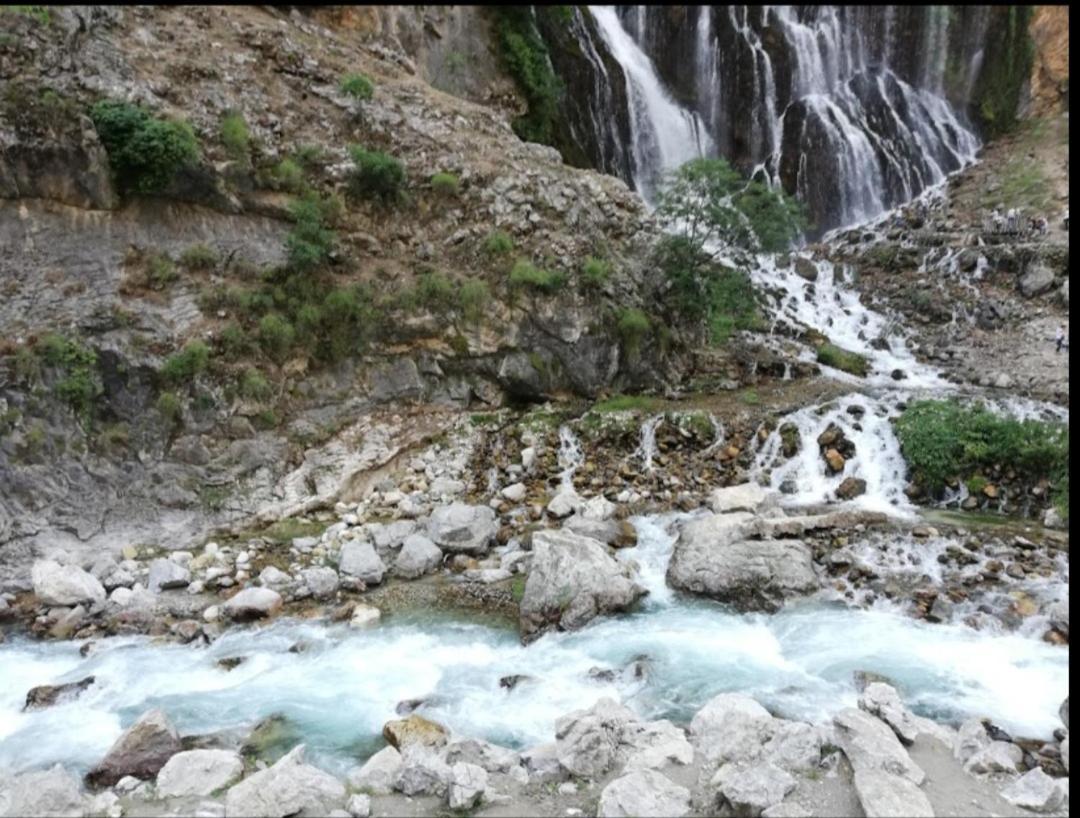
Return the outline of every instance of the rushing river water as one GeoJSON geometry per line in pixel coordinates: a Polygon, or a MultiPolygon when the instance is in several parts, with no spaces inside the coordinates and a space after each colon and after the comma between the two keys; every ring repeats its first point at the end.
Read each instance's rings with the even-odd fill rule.
{"type": "Polygon", "coordinates": [[[420,712],[449,726],[455,733],[522,747],[553,740],[555,718],[611,695],[644,715],[685,721],[715,693],[733,690],[748,692],[780,715],[818,721],[857,701],[852,672],[863,669],[887,675],[896,683],[909,705],[922,714],[948,720],[983,714],[1018,735],[1047,737],[1058,724],[1056,711],[1068,688],[1068,652],[1029,636],[985,634],[963,626],[927,624],[888,610],[862,611],[819,600],[793,605],[776,615],[737,615],[711,603],[686,601],[665,588],[663,576],[674,538],[674,516],[638,519],[639,546],[620,552],[620,559],[635,561],[650,595],[639,613],[596,620],[580,632],[551,634],[524,648],[511,630],[434,616],[393,615],[376,629],[359,631],[344,626],[284,620],[265,627],[232,630],[208,647],[157,644],[145,637],[101,639],[89,657],[79,656],[79,642],[15,643],[3,648],[4,683],[0,697],[0,766],[20,770],[60,762],[84,769],[100,759],[123,729],[148,707],[162,707],[184,735],[247,727],[270,714],[283,713],[294,722],[314,757],[327,768],[343,771],[379,747],[381,729],[401,700],[428,697],[420,712]],[[89,675],[97,680],[77,701],[32,713],[20,713],[26,691],[34,685],[76,680],[89,675]],[[231,672],[217,666],[218,659],[243,655],[246,660],[231,672]],[[510,690],[500,687],[500,677],[515,674],[531,676],[510,690]],[[593,668],[615,670],[614,678],[596,678],[593,668]],[[308,646],[300,653],[288,651],[298,641],[308,646]]]}

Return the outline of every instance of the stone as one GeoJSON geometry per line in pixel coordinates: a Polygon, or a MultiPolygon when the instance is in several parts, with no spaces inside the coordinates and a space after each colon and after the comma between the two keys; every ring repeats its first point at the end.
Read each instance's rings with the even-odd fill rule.
{"type": "Polygon", "coordinates": [[[458,501],[448,506],[437,508],[432,512],[428,525],[428,537],[445,552],[484,555],[495,538],[498,528],[495,512],[487,506],[471,506],[458,501]]]}
{"type": "Polygon", "coordinates": [[[481,740],[472,739],[451,743],[447,748],[445,756],[448,763],[453,764],[463,762],[476,765],[491,773],[506,773],[520,764],[520,757],[518,753],[510,749],[481,740]]]}
{"type": "Polygon", "coordinates": [[[781,802],[796,786],[795,780],[789,773],[769,762],[730,762],[722,765],[710,782],[720,796],[730,807],[734,815],[749,818],[757,818],[765,809],[781,802]]]}
{"type": "Polygon", "coordinates": [[[349,623],[350,627],[357,628],[363,628],[371,626],[377,623],[381,618],[381,612],[379,609],[369,605],[358,603],[353,609],[349,623]]]}
{"type": "Polygon", "coordinates": [[[623,730],[626,725],[638,721],[632,711],[616,703],[612,698],[603,697],[591,708],[574,712],[556,720],[556,754],[560,764],[573,775],[588,778],[598,778],[610,770],[616,763],[623,730]]]}
{"type": "Polygon", "coordinates": [[[685,788],[675,784],[662,774],[653,770],[641,769],[628,772],[611,782],[602,790],[596,814],[600,818],[676,818],[689,814],[691,806],[690,792],[685,788]]]}
{"type": "Polygon", "coordinates": [[[722,763],[756,757],[766,740],[771,737],[774,726],[774,718],[759,703],[749,696],[737,693],[723,693],[713,698],[696,713],[691,722],[689,730],[693,743],[708,761],[722,763]]]}
{"type": "Polygon", "coordinates": [[[47,770],[28,772],[15,776],[4,786],[4,773],[0,773],[0,816],[67,816],[79,818],[87,813],[85,795],[77,778],[58,764],[47,770]]]}
{"type": "Polygon", "coordinates": [[[633,567],[614,559],[601,542],[566,531],[544,530],[533,534],[531,567],[519,607],[521,634],[526,641],[536,638],[546,629],[574,630],[583,626],[598,615],[627,610],[648,591],[635,581],[633,567]]]}
{"type": "Polygon", "coordinates": [[[1066,780],[1049,777],[1040,767],[1036,767],[1010,784],[1001,791],[1002,797],[1013,805],[1036,812],[1052,812],[1058,810],[1065,802],[1067,795],[1066,780]]]}
{"type": "Polygon", "coordinates": [[[349,786],[355,789],[365,789],[376,795],[387,795],[392,791],[393,783],[402,764],[402,757],[398,750],[393,747],[385,747],[367,760],[360,768],[349,773],[347,778],[349,786]]]}
{"type": "Polygon", "coordinates": [[[347,813],[353,818],[369,818],[371,811],[371,803],[370,796],[366,794],[357,793],[350,796],[345,808],[347,813]]]}
{"type": "Polygon", "coordinates": [[[280,594],[267,588],[247,588],[234,595],[222,607],[225,614],[236,621],[246,621],[268,617],[280,610],[283,604],[283,600],[280,594]]]}
{"type": "Polygon", "coordinates": [[[792,801],[786,801],[768,808],[761,813],[762,818],[812,818],[813,814],[811,811],[799,804],[792,801]]]}
{"type": "Polygon", "coordinates": [[[31,571],[31,579],[35,595],[45,605],[66,606],[87,603],[103,602],[106,598],[105,588],[96,577],[76,566],[60,564],[52,560],[41,560],[34,562],[31,571]]]}
{"type": "Polygon", "coordinates": [[[803,772],[818,769],[821,759],[822,736],[821,731],[812,725],[803,722],[774,719],[771,736],[764,744],[762,751],[764,758],[785,770],[803,772]]]}
{"type": "Polygon", "coordinates": [[[617,509],[616,505],[602,495],[597,495],[584,502],[580,507],[577,512],[583,518],[587,520],[604,521],[611,519],[614,515],[617,509]]]}
{"type": "Polygon", "coordinates": [[[819,583],[813,568],[812,551],[803,541],[791,539],[773,539],[753,540],[744,539],[751,525],[751,515],[739,512],[691,520],[682,527],[667,568],[667,581],[673,588],[709,597],[732,605],[741,611],[778,611],[787,597],[811,593],[818,589],[819,583]]]}
{"type": "Polygon", "coordinates": [[[866,493],[867,484],[865,480],[859,478],[847,477],[840,484],[836,490],[836,496],[840,499],[845,500],[849,500],[866,493]]]}
{"type": "Polygon", "coordinates": [[[919,787],[906,778],[877,769],[860,769],[854,773],[854,786],[865,815],[871,818],[934,818],[935,814],[928,798],[919,787]]]}
{"type": "Polygon", "coordinates": [[[416,714],[412,714],[405,719],[388,721],[383,727],[382,734],[389,744],[400,751],[409,746],[417,744],[429,747],[441,747],[447,743],[449,734],[446,728],[438,723],[424,718],[416,714]]]}
{"type": "Polygon", "coordinates": [[[1069,760],[1069,749],[1070,737],[1067,735],[1061,742],[1059,750],[1063,766],[1068,773],[1070,769],[1069,760]]]}
{"type": "Polygon", "coordinates": [[[293,580],[292,576],[272,565],[264,568],[258,576],[259,583],[263,586],[281,586],[291,584],[293,580]]]}
{"type": "Polygon", "coordinates": [[[443,552],[427,537],[421,534],[412,534],[406,538],[393,566],[393,575],[407,579],[414,579],[436,570],[441,566],[443,558],[443,552]]]}
{"type": "Polygon", "coordinates": [[[707,504],[714,513],[726,513],[739,511],[750,512],[757,512],[773,495],[754,482],[712,490],[708,498],[707,504]]]}
{"type": "Polygon", "coordinates": [[[917,723],[914,716],[903,704],[897,691],[890,685],[879,682],[872,682],[865,687],[858,700],[859,708],[879,718],[891,727],[901,741],[908,745],[912,744],[919,732],[917,723]]]}
{"type": "Polygon", "coordinates": [[[528,472],[536,462],[536,449],[533,447],[525,447],[521,453],[521,466],[528,472]]]}
{"type": "Polygon", "coordinates": [[[1063,701],[1059,708],[1059,717],[1067,730],[1069,727],[1069,697],[1067,696],[1063,701]]]}
{"type": "Polygon", "coordinates": [[[87,783],[94,787],[108,787],[128,775],[145,780],[153,778],[173,755],[183,750],[178,733],[161,709],[153,709],[142,714],[115,742],[105,756],[86,776],[87,783]]]}
{"type": "Polygon", "coordinates": [[[229,789],[225,799],[226,815],[230,818],[234,816],[264,816],[268,818],[283,818],[304,811],[310,814],[325,814],[344,803],[346,794],[345,786],[331,775],[304,762],[305,745],[300,744],[267,769],[254,773],[229,789]]]}
{"type": "Polygon", "coordinates": [[[23,710],[28,711],[37,710],[75,700],[84,691],[95,682],[95,676],[88,676],[78,681],[56,685],[42,685],[33,688],[27,693],[23,710]]]}
{"type": "Polygon", "coordinates": [[[824,452],[824,457],[831,473],[839,473],[843,471],[845,466],[846,460],[844,456],[835,448],[829,448],[824,452]]]}
{"type": "Polygon", "coordinates": [[[190,572],[184,567],[169,559],[160,558],[152,561],[150,565],[147,586],[148,590],[153,593],[172,588],[186,587],[191,580],[190,572]]]}
{"type": "Polygon", "coordinates": [[[158,773],[156,787],[159,797],[207,796],[239,779],[244,769],[243,761],[236,752],[218,749],[202,749],[181,752],[171,757],[158,773]]]}
{"type": "Polygon", "coordinates": [[[985,773],[1001,772],[1016,773],[1023,760],[1024,754],[1020,747],[1010,742],[1000,741],[991,741],[988,745],[981,749],[967,761],[964,767],[968,772],[980,774],[985,773]]]}
{"type": "Polygon", "coordinates": [[[502,489],[500,493],[502,497],[513,503],[519,503],[523,501],[527,494],[527,488],[523,482],[517,482],[502,489]]]}
{"type": "Polygon", "coordinates": [[[625,770],[645,768],[650,769],[660,769],[671,763],[684,765],[692,763],[694,756],[694,751],[683,730],[666,720],[659,720],[645,723],[631,722],[623,726],[619,739],[619,756],[625,758],[625,770]]]}
{"type": "Polygon", "coordinates": [[[463,762],[457,762],[451,768],[448,796],[448,806],[454,810],[467,810],[478,806],[487,790],[488,784],[488,772],[481,767],[474,764],[463,762]]]}
{"type": "Polygon", "coordinates": [[[550,516],[560,519],[566,517],[576,512],[582,503],[580,496],[572,490],[562,490],[555,495],[549,502],[546,509],[550,516]]]}
{"type": "Polygon", "coordinates": [[[402,755],[402,763],[394,779],[394,789],[408,796],[423,795],[431,795],[442,796],[447,795],[452,774],[449,766],[429,748],[424,746],[413,746],[402,755]]]}
{"type": "Polygon", "coordinates": [[[1023,276],[1019,279],[1018,286],[1022,295],[1029,298],[1046,292],[1053,287],[1055,279],[1053,269],[1040,262],[1032,262],[1028,267],[1023,276]]]}
{"type": "Polygon", "coordinates": [[[338,567],[341,572],[355,577],[370,585],[380,584],[386,572],[386,567],[371,542],[354,540],[345,543],[342,547],[340,553],[338,567]]]}
{"type": "Polygon", "coordinates": [[[807,281],[814,282],[817,280],[819,272],[817,267],[811,260],[801,256],[796,256],[794,260],[794,270],[797,275],[807,281]]]}
{"type": "Polygon", "coordinates": [[[982,721],[976,718],[972,718],[962,723],[959,729],[956,741],[954,745],[954,756],[964,764],[983,749],[990,744],[991,740],[982,721]]]}
{"type": "Polygon", "coordinates": [[[550,743],[523,750],[520,755],[531,782],[549,782],[563,780],[569,775],[558,759],[558,743],[550,743]]]}
{"type": "Polygon", "coordinates": [[[339,585],[339,578],[337,572],[328,567],[313,567],[302,570],[300,575],[304,582],[311,591],[313,596],[320,599],[331,597],[337,590],[339,585]]]}
{"type": "Polygon", "coordinates": [[[866,769],[882,770],[905,778],[920,786],[925,778],[925,772],[913,762],[889,726],[865,712],[852,708],[846,708],[834,716],[835,733],[838,746],[842,749],[855,771],[866,769]]]}
{"type": "Polygon", "coordinates": [[[466,490],[465,482],[447,477],[441,476],[434,479],[431,483],[429,489],[429,494],[435,498],[440,498],[460,495],[466,490]]]}

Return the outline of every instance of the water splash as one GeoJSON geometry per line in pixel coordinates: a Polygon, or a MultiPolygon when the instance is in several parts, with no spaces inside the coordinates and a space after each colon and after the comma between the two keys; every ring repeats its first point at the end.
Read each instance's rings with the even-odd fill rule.
{"type": "Polygon", "coordinates": [[[584,461],[584,454],[580,441],[568,425],[563,424],[559,429],[559,437],[560,445],[557,457],[559,466],[563,469],[559,474],[561,491],[574,493],[573,476],[576,471],[584,461]]]}
{"type": "Polygon", "coordinates": [[[655,435],[657,428],[664,419],[663,413],[651,417],[642,423],[640,431],[640,441],[638,447],[630,456],[641,459],[643,471],[650,472],[654,470],[653,461],[656,451],[655,435]]]}

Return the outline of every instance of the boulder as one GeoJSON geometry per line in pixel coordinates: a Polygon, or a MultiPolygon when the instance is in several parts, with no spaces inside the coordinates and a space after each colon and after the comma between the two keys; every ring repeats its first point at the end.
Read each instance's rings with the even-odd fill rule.
{"type": "Polygon", "coordinates": [[[232,619],[238,621],[249,621],[270,616],[280,610],[283,604],[283,600],[280,594],[267,588],[248,588],[241,591],[229,599],[223,606],[224,612],[232,619]]]}
{"type": "Polygon", "coordinates": [[[527,488],[525,484],[521,482],[517,482],[503,488],[500,493],[503,498],[513,503],[519,503],[523,501],[527,494],[527,488]]]}
{"type": "Polygon", "coordinates": [[[719,514],[741,511],[746,512],[756,512],[765,505],[767,501],[773,499],[773,495],[756,483],[747,483],[713,490],[708,497],[707,504],[712,511],[719,514]]]}
{"type": "Polygon", "coordinates": [[[448,506],[437,508],[432,512],[428,526],[428,537],[445,552],[478,555],[486,553],[490,545],[494,541],[498,528],[495,512],[489,506],[471,506],[458,501],[448,506]]]}
{"type": "Polygon", "coordinates": [[[341,548],[338,567],[341,572],[358,578],[368,585],[380,584],[386,572],[386,567],[371,542],[354,540],[345,543],[341,548]]]}
{"type": "Polygon", "coordinates": [[[443,553],[429,538],[421,534],[412,534],[406,538],[393,566],[393,575],[407,579],[414,579],[436,570],[442,564],[443,553]]]}
{"type": "Polygon", "coordinates": [[[598,495],[582,503],[577,512],[583,519],[598,521],[603,521],[611,519],[614,515],[617,509],[616,505],[602,495],[598,495]]]}
{"type": "Polygon", "coordinates": [[[561,630],[577,630],[598,615],[626,610],[647,593],[645,588],[633,581],[633,568],[614,559],[602,543],[567,531],[546,530],[535,533],[532,539],[532,561],[520,606],[520,628],[525,641],[538,637],[545,629],[556,626],[561,630]]]}
{"type": "Polygon", "coordinates": [[[880,770],[904,777],[920,786],[925,778],[925,772],[913,762],[893,732],[885,723],[863,711],[847,707],[834,717],[835,733],[838,746],[842,749],[855,771],[866,769],[880,770]]]}
{"type": "Polygon", "coordinates": [[[934,818],[935,814],[928,798],[919,787],[906,778],[877,769],[860,769],[854,773],[854,786],[865,815],[871,818],[934,818]]]}
{"type": "Polygon", "coordinates": [[[849,500],[866,493],[867,483],[864,479],[852,477],[846,477],[836,489],[836,494],[839,499],[845,500],[849,500]]]}
{"type": "Polygon", "coordinates": [[[762,812],[762,818],[812,818],[813,814],[812,812],[798,803],[791,801],[787,801],[773,806],[767,809],[762,812]]]}
{"type": "Polygon", "coordinates": [[[580,512],[569,517],[563,524],[563,529],[598,541],[615,548],[632,547],[637,544],[637,533],[632,524],[625,520],[606,519],[602,520],[584,517],[580,512]]]}
{"type": "Polygon", "coordinates": [[[521,752],[521,759],[530,781],[539,782],[562,781],[569,775],[559,761],[557,743],[550,743],[526,749],[521,752]]]}
{"type": "Polygon", "coordinates": [[[339,578],[337,572],[328,567],[311,567],[301,571],[301,577],[314,597],[321,599],[330,597],[337,591],[339,584],[339,578]]]}
{"type": "Polygon", "coordinates": [[[243,772],[243,761],[237,753],[220,749],[197,749],[178,753],[170,758],[158,773],[156,787],[159,797],[169,797],[207,796],[239,779],[243,772]]]}
{"type": "Polygon", "coordinates": [[[781,802],[796,787],[796,781],[789,773],[768,761],[762,762],[732,762],[723,764],[716,773],[710,783],[716,790],[721,799],[729,805],[734,815],[747,818],[758,818],[764,810],[781,802]]]}
{"type": "Polygon", "coordinates": [[[463,762],[457,762],[450,769],[450,778],[448,792],[448,804],[451,810],[467,810],[478,806],[487,790],[488,784],[488,775],[486,770],[474,764],[463,762]]]}
{"type": "Polygon", "coordinates": [[[392,790],[394,781],[402,764],[402,757],[398,750],[393,747],[385,747],[367,760],[360,768],[349,773],[348,778],[348,785],[354,789],[368,790],[374,795],[388,795],[392,790]]]}
{"type": "Polygon", "coordinates": [[[1054,271],[1044,264],[1039,262],[1032,262],[1028,267],[1024,275],[1020,278],[1018,283],[1021,294],[1029,298],[1043,293],[1052,288],[1055,280],[1054,271]]]}
{"type": "Polygon", "coordinates": [[[291,584],[293,580],[292,576],[272,565],[264,568],[260,573],[258,577],[259,583],[263,586],[281,586],[291,584]]]}
{"type": "Polygon", "coordinates": [[[86,796],[77,778],[58,764],[47,770],[28,772],[15,776],[8,782],[4,782],[4,773],[0,773],[0,816],[54,816],[78,818],[88,813],[86,796]]]}
{"type": "Polygon", "coordinates": [[[722,763],[735,760],[743,760],[756,757],[774,729],[774,718],[754,698],[738,693],[723,693],[713,698],[694,715],[689,730],[694,745],[710,761],[722,763]]]}
{"type": "Polygon", "coordinates": [[[381,612],[379,609],[369,605],[359,603],[354,606],[349,622],[350,627],[359,628],[363,628],[371,626],[377,623],[381,618],[381,612]]]}
{"type": "Polygon", "coordinates": [[[976,753],[965,763],[964,768],[969,772],[978,774],[999,772],[1016,773],[1023,760],[1024,754],[1020,747],[1010,742],[1002,741],[992,741],[976,753]]]}
{"type": "Polygon", "coordinates": [[[434,752],[428,747],[417,745],[409,748],[402,756],[402,763],[395,776],[393,785],[394,789],[408,796],[423,795],[447,796],[452,775],[451,768],[434,752]]]}
{"type": "Polygon", "coordinates": [[[980,719],[973,718],[962,723],[959,729],[953,752],[955,757],[964,764],[991,743],[991,739],[987,734],[985,727],[980,719]]]}
{"type": "Polygon", "coordinates": [[[619,753],[620,757],[625,757],[625,769],[660,769],[671,763],[688,765],[693,761],[694,751],[683,730],[665,719],[651,722],[632,722],[625,725],[619,738],[620,742],[619,753]]]}
{"type": "Polygon", "coordinates": [[[810,593],[818,589],[819,583],[813,568],[812,551],[800,540],[748,540],[743,538],[751,525],[751,516],[745,512],[708,517],[690,521],[681,530],[667,570],[667,583],[677,589],[706,596],[732,605],[741,611],[778,611],[787,597],[810,593]]]}
{"type": "Polygon", "coordinates": [[[23,710],[28,711],[37,710],[74,700],[95,681],[95,676],[89,676],[79,681],[55,685],[42,685],[33,688],[27,693],[23,710]]]}
{"type": "Polygon", "coordinates": [[[1039,767],[1035,767],[1003,789],[1001,793],[1002,797],[1013,805],[1036,812],[1054,812],[1063,806],[1067,796],[1067,779],[1058,779],[1050,777],[1039,767]]]}
{"type": "Polygon", "coordinates": [[[1059,717],[1067,730],[1069,728],[1069,697],[1067,696],[1063,701],[1059,709],[1059,717]]]}
{"type": "Polygon", "coordinates": [[[1060,748],[1060,754],[1063,766],[1068,774],[1070,768],[1069,761],[1069,755],[1070,747],[1069,749],[1070,737],[1068,735],[1061,741],[1060,748]]]}
{"type": "Polygon", "coordinates": [[[412,745],[420,745],[428,747],[441,747],[447,743],[449,734],[446,728],[436,722],[426,719],[419,715],[413,714],[404,719],[390,721],[385,724],[382,731],[383,736],[390,745],[400,751],[412,745]]]}
{"type": "Polygon", "coordinates": [[[346,812],[353,818],[369,818],[371,811],[371,803],[370,796],[366,794],[357,793],[350,796],[345,808],[346,812]]]}
{"type": "Polygon", "coordinates": [[[149,568],[147,587],[151,593],[157,593],[162,590],[185,587],[191,582],[191,574],[187,569],[170,559],[159,558],[152,561],[149,568]]]}
{"type": "Polygon", "coordinates": [[[816,264],[809,259],[797,255],[794,260],[794,270],[797,275],[807,281],[814,282],[817,280],[819,272],[816,264]]]}
{"type": "Polygon", "coordinates": [[[111,786],[124,777],[129,775],[144,780],[154,778],[170,758],[183,749],[178,733],[161,709],[153,709],[142,714],[116,741],[105,756],[85,777],[89,786],[100,787],[111,786]]]}
{"type": "Polygon", "coordinates": [[[762,752],[765,759],[788,771],[804,771],[815,770],[820,766],[822,741],[821,731],[812,725],[803,722],[774,719],[770,737],[764,744],[762,752]]]}
{"type": "Polygon", "coordinates": [[[653,770],[639,769],[624,774],[607,785],[601,793],[597,811],[597,818],[675,818],[688,814],[691,807],[690,791],[673,783],[665,776],[653,770]]]}
{"type": "Polygon", "coordinates": [[[588,778],[598,778],[613,768],[618,759],[618,753],[624,727],[638,720],[632,711],[606,697],[601,699],[592,708],[576,711],[556,720],[556,753],[560,764],[573,775],[588,778]]]}
{"type": "Polygon", "coordinates": [[[520,755],[513,750],[481,740],[472,739],[451,743],[447,748],[445,756],[448,763],[452,765],[461,762],[476,765],[490,773],[506,773],[512,768],[518,766],[520,762],[520,755]]]}
{"type": "Polygon", "coordinates": [[[895,688],[882,682],[874,682],[867,685],[860,696],[858,702],[859,708],[879,718],[891,727],[901,741],[908,745],[912,744],[919,732],[918,726],[914,716],[903,704],[895,688]]]}
{"type": "Polygon", "coordinates": [[[283,818],[304,811],[310,814],[326,814],[331,810],[344,804],[347,791],[341,782],[327,773],[304,762],[305,745],[300,744],[271,767],[253,774],[229,789],[225,799],[225,814],[231,818],[235,816],[262,816],[266,818],[283,818]]]}
{"type": "Polygon", "coordinates": [[[563,489],[558,492],[549,502],[546,508],[548,514],[553,517],[561,519],[575,513],[582,506],[582,499],[573,489],[563,489]]]}
{"type": "Polygon", "coordinates": [[[91,574],[76,566],[62,565],[52,560],[39,560],[34,563],[31,569],[31,579],[35,595],[43,603],[48,605],[67,606],[83,603],[103,602],[106,598],[105,588],[100,581],[91,574]]]}

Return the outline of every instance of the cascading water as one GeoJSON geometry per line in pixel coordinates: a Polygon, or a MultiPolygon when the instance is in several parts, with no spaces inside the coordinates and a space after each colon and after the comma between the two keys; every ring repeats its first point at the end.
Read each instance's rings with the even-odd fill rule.
{"type": "Polygon", "coordinates": [[[643,470],[647,472],[652,472],[654,468],[653,461],[656,451],[655,435],[657,427],[665,419],[662,413],[649,418],[642,424],[640,432],[640,442],[632,457],[640,458],[643,470]]]}
{"type": "Polygon", "coordinates": [[[568,425],[562,425],[559,430],[560,449],[557,456],[559,465],[562,470],[560,474],[560,491],[574,493],[573,476],[584,460],[584,454],[580,442],[568,425]]]}

